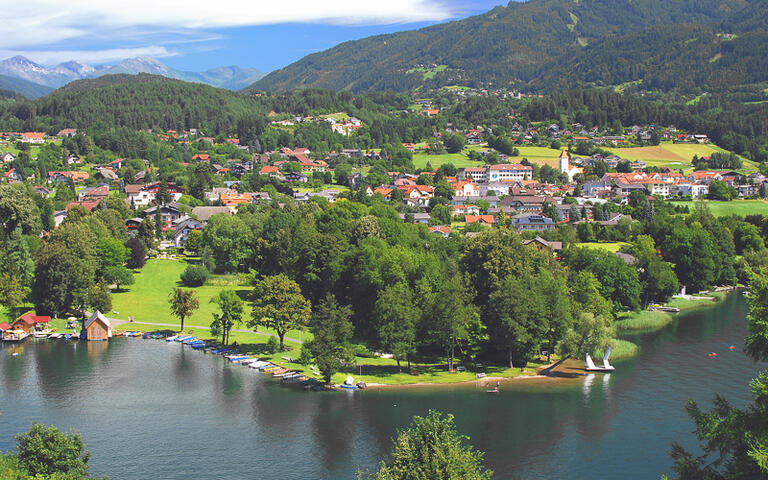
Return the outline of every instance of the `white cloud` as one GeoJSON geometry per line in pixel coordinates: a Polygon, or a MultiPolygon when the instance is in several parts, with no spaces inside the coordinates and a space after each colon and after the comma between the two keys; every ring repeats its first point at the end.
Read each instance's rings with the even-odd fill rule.
{"type": "Polygon", "coordinates": [[[37,63],[45,65],[55,65],[67,61],[75,59],[81,62],[89,64],[99,64],[122,60],[126,58],[140,57],[145,56],[159,58],[174,56],[179,53],[169,50],[162,46],[148,46],[146,47],[105,49],[103,50],[54,50],[36,51],[0,50],[0,58],[5,58],[17,55],[21,55],[37,63]]]}
{"type": "Polygon", "coordinates": [[[323,23],[347,25],[385,24],[443,20],[452,17],[452,10],[439,0],[225,0],[214,1],[188,0],[68,0],[25,0],[23,8],[4,8],[3,17],[4,34],[0,37],[0,48],[6,49],[55,44],[94,36],[102,37],[114,29],[134,28],[159,32],[168,29],[194,30],[290,23],[323,23]]]}

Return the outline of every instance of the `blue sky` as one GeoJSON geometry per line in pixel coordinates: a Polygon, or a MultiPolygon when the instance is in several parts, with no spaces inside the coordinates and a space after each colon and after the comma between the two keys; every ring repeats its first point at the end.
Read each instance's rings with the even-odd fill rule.
{"type": "Polygon", "coordinates": [[[278,0],[205,0],[106,0],[99,2],[88,0],[25,0],[25,9],[10,9],[4,12],[4,34],[0,39],[0,59],[21,54],[39,63],[51,65],[70,59],[92,64],[111,63],[121,59],[139,56],[152,56],[177,69],[199,71],[219,66],[236,65],[268,71],[287,65],[311,53],[329,48],[342,42],[377,34],[411,29],[485,12],[503,0],[278,0]]]}

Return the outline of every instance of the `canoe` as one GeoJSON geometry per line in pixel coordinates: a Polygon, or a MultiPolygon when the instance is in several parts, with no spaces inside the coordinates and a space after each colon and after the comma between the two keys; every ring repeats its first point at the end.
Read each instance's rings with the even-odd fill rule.
{"type": "Polygon", "coordinates": [[[350,390],[358,390],[358,389],[357,385],[352,385],[342,384],[339,386],[343,389],[350,390]]]}

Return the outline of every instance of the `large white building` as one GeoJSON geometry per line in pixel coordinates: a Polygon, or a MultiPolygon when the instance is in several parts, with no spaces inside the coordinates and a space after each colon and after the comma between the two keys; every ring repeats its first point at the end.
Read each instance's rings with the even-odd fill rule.
{"type": "Polygon", "coordinates": [[[514,182],[532,179],[533,172],[532,167],[519,164],[496,164],[487,167],[487,182],[514,182]]]}

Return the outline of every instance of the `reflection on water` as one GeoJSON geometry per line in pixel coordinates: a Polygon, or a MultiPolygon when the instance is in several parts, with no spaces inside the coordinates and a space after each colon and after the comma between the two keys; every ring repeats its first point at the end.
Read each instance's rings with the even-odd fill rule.
{"type": "Polygon", "coordinates": [[[373,469],[389,449],[397,428],[406,427],[413,415],[425,415],[430,408],[454,413],[459,428],[479,450],[487,451],[486,460],[499,478],[530,479],[559,478],[656,478],[671,465],[668,453],[671,441],[678,440],[691,448],[693,427],[683,408],[689,397],[707,406],[718,391],[740,406],[749,401],[748,382],[760,368],[741,354],[745,332],[745,303],[737,294],[715,309],[684,316],[662,331],[631,337],[642,346],[639,358],[616,363],[617,370],[610,374],[591,374],[572,379],[523,380],[503,385],[499,394],[487,394],[480,382],[456,388],[379,389],[362,392],[316,393],[281,388],[262,374],[177,344],[141,339],[113,339],[108,342],[73,342],[32,340],[16,350],[21,354],[13,358],[9,346],[0,346],[0,450],[13,449],[13,434],[26,430],[34,420],[80,430],[93,454],[94,473],[117,479],[161,478],[165,479],[354,478],[356,469],[373,469]],[[719,353],[718,357],[706,357],[710,350],[719,353]]]}

